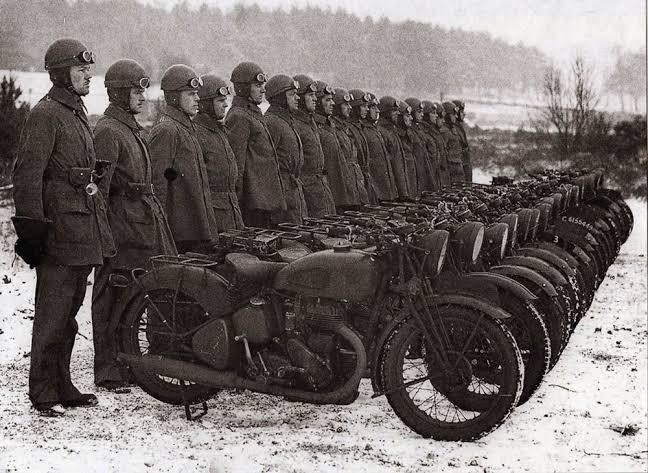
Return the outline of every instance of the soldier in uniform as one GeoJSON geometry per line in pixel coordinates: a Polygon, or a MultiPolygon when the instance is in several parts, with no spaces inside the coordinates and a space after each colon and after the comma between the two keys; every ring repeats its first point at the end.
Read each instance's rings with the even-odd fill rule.
{"type": "Polygon", "coordinates": [[[220,231],[244,228],[243,220],[236,192],[236,185],[238,178],[238,169],[234,153],[229,143],[223,122],[228,104],[228,98],[232,93],[231,88],[222,78],[209,74],[201,77],[203,85],[198,88],[199,101],[199,111],[194,120],[197,136],[202,152],[208,177],[212,207],[217,227],[220,231]]]}
{"type": "Polygon", "coordinates": [[[317,90],[316,94],[317,100],[315,118],[318,128],[321,145],[324,154],[326,170],[337,213],[357,208],[359,202],[352,171],[347,161],[347,155],[353,152],[351,142],[346,135],[344,142],[339,141],[344,133],[338,130],[332,118],[334,103],[334,90],[324,82],[316,81],[317,90]]]}
{"type": "Polygon", "coordinates": [[[263,101],[267,76],[257,64],[250,62],[242,62],[233,69],[230,80],[234,84],[235,96],[225,119],[226,129],[229,141],[237,161],[239,175],[237,186],[237,191],[243,215],[243,220],[246,226],[269,228],[276,221],[281,219],[287,209],[279,171],[279,161],[265,119],[259,106],[263,101]]]}
{"type": "Polygon", "coordinates": [[[390,96],[382,96],[379,101],[379,105],[380,117],[378,123],[381,134],[392,165],[397,192],[399,199],[412,199],[416,197],[416,186],[415,177],[413,180],[408,170],[413,164],[413,156],[409,156],[411,163],[406,163],[406,157],[399,131],[402,127],[398,126],[401,119],[401,114],[399,110],[399,101],[390,96]]]}
{"type": "Polygon", "coordinates": [[[436,143],[433,138],[427,131],[423,119],[424,111],[422,102],[416,98],[409,98],[404,101],[412,108],[412,113],[413,121],[411,130],[416,139],[414,146],[414,152],[417,166],[419,181],[419,192],[436,190],[440,188],[438,173],[435,168],[438,153],[436,143]]]}
{"type": "Polygon", "coordinates": [[[108,217],[117,249],[117,255],[105,260],[104,265],[96,269],[92,298],[92,316],[94,351],[94,379],[96,385],[117,392],[126,392],[126,376],[116,361],[116,331],[122,309],[119,304],[122,289],[109,285],[109,276],[114,273],[129,276],[132,269],[147,266],[149,256],[164,254],[177,254],[172,235],[161,205],[154,194],[151,181],[151,162],[147,145],[141,136],[142,128],[136,120],[135,115],[141,112],[145,103],[144,93],[151,79],[137,62],[130,60],[119,60],[108,68],[104,79],[110,103],[94,129],[94,142],[97,158],[113,164],[100,183],[101,190],[108,201],[108,217]]]}
{"type": "Polygon", "coordinates": [[[329,214],[335,214],[335,204],[326,173],[324,156],[317,125],[314,118],[317,101],[316,93],[317,87],[314,80],[308,76],[300,74],[293,77],[299,84],[298,96],[299,94],[298,110],[293,113],[295,120],[295,126],[302,143],[304,158],[302,174],[303,189],[309,217],[319,218],[329,214]]]}
{"type": "Polygon", "coordinates": [[[296,128],[294,114],[297,110],[299,98],[297,92],[299,85],[296,81],[287,75],[279,74],[270,78],[266,86],[266,97],[270,104],[265,116],[267,125],[273,140],[278,155],[280,172],[287,208],[286,216],[281,221],[296,223],[302,223],[304,218],[308,216],[301,177],[304,160],[303,146],[296,128]]]}
{"type": "Polygon", "coordinates": [[[460,100],[453,100],[452,102],[458,107],[457,116],[457,121],[456,128],[461,138],[462,146],[462,161],[464,172],[466,182],[472,182],[472,165],[470,155],[469,145],[464,125],[465,113],[465,103],[460,100]]]}
{"type": "Polygon", "coordinates": [[[357,149],[357,162],[362,174],[364,190],[361,190],[360,200],[362,204],[370,203],[374,204],[378,203],[377,193],[373,179],[369,169],[369,152],[368,143],[362,131],[362,121],[366,119],[369,105],[368,98],[369,96],[359,89],[353,89],[348,92],[351,99],[350,103],[351,107],[349,117],[342,120],[348,125],[348,129],[357,149]]]}
{"type": "MultiPolygon", "coordinates": [[[[366,163],[368,151],[367,144],[361,130],[359,121],[352,122],[350,119],[352,109],[351,102],[353,99],[349,92],[341,88],[334,88],[334,105],[332,121],[336,127],[339,137],[339,141],[344,153],[347,164],[350,170],[353,181],[354,191],[357,195],[358,205],[363,205],[369,203],[369,198],[366,186],[365,177],[368,177],[368,173],[362,169],[360,161],[366,163]]],[[[374,199],[374,203],[378,202],[374,199]]]]}
{"type": "Polygon", "coordinates": [[[177,248],[182,253],[190,251],[207,251],[219,237],[210,194],[208,177],[195,125],[192,120],[198,112],[198,89],[202,82],[194,70],[188,66],[179,64],[168,67],[161,80],[161,88],[164,92],[166,107],[160,120],[151,131],[149,143],[152,161],[154,187],[164,207],[177,248]]]}
{"type": "Polygon", "coordinates": [[[372,94],[367,94],[369,99],[369,104],[367,117],[361,121],[363,136],[365,137],[368,147],[368,170],[376,195],[377,201],[395,200],[398,196],[390,155],[386,148],[385,142],[377,124],[380,118],[379,103],[376,97],[372,94]]]}
{"type": "Polygon", "coordinates": [[[440,178],[441,186],[448,186],[451,182],[448,164],[448,153],[443,133],[446,128],[445,123],[445,112],[443,106],[437,102],[433,102],[431,111],[428,107],[429,112],[423,116],[428,119],[430,125],[429,129],[435,141],[440,152],[439,158],[440,178]]]}
{"type": "Polygon", "coordinates": [[[445,123],[446,127],[442,130],[442,135],[444,139],[447,151],[447,157],[449,177],[451,182],[460,182],[465,181],[465,177],[462,158],[462,147],[460,134],[456,127],[457,119],[457,108],[455,104],[451,102],[445,102],[442,104],[445,114],[445,123]]]}
{"type": "Polygon", "coordinates": [[[411,129],[413,120],[411,107],[405,102],[398,100],[398,109],[397,132],[400,138],[404,155],[405,169],[410,187],[410,198],[415,198],[419,196],[420,190],[420,180],[419,176],[421,172],[418,167],[416,156],[416,152],[421,149],[420,144],[411,129]]]}
{"type": "Polygon", "coordinates": [[[88,276],[93,267],[103,264],[104,258],[116,254],[106,214],[105,202],[94,181],[100,179],[101,171],[97,168],[92,133],[81,97],[88,94],[94,55],[85,45],[73,39],[60,39],[49,46],[45,55],[45,67],[54,86],[30,113],[21,135],[13,177],[16,216],[12,219],[17,232],[16,252],[32,267],[36,267],[36,290],[29,379],[29,398],[35,409],[45,416],[63,416],[66,407],[95,406],[98,402],[95,394],[83,394],[73,385],[70,374],[70,360],[78,327],[75,317],[84,299],[88,276]]]}

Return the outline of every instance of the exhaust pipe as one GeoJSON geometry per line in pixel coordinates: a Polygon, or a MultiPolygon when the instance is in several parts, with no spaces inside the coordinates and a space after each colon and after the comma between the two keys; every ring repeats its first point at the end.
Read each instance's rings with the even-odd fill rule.
{"type": "Polygon", "coordinates": [[[163,376],[175,378],[193,382],[215,388],[226,388],[247,389],[251,391],[287,397],[296,400],[314,404],[347,404],[355,398],[355,394],[367,366],[367,359],[365,350],[361,340],[350,328],[343,323],[335,332],[351,344],[357,356],[355,369],[352,375],[342,386],[331,392],[321,393],[268,384],[264,382],[247,379],[239,376],[233,371],[220,371],[192,363],[173,359],[157,355],[147,355],[139,356],[118,352],[117,359],[135,370],[141,370],[163,376]]]}

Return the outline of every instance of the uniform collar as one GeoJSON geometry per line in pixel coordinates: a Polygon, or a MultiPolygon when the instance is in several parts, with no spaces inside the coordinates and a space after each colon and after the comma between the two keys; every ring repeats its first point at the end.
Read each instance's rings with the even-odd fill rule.
{"type": "Polygon", "coordinates": [[[324,124],[330,126],[334,126],[333,121],[332,123],[331,117],[328,117],[324,115],[315,112],[314,116],[315,122],[319,124],[324,124]]]}
{"type": "Polygon", "coordinates": [[[140,131],[143,129],[132,114],[115,105],[110,103],[107,109],[105,110],[104,115],[112,118],[122,123],[128,127],[132,130],[136,131],[140,131]]]}
{"type": "Polygon", "coordinates": [[[234,96],[232,102],[232,107],[238,107],[246,109],[252,112],[257,114],[262,115],[261,109],[255,104],[251,102],[246,98],[237,96],[234,96]]]}
{"type": "Polygon", "coordinates": [[[85,114],[85,106],[80,96],[77,95],[65,88],[53,86],[48,93],[48,97],[72,109],[85,114]]]}
{"type": "Polygon", "coordinates": [[[213,131],[218,131],[222,130],[222,125],[219,120],[207,114],[199,112],[194,119],[194,123],[203,127],[209,129],[213,131]]]}
{"type": "Polygon", "coordinates": [[[189,116],[184,112],[176,108],[171,106],[167,106],[163,114],[174,120],[178,122],[188,129],[192,130],[194,129],[193,124],[189,116]]]}
{"type": "Polygon", "coordinates": [[[396,125],[388,118],[379,118],[378,123],[380,125],[386,128],[396,129],[396,125]]]}
{"type": "Polygon", "coordinates": [[[285,119],[289,120],[293,117],[293,113],[287,109],[283,107],[276,105],[270,105],[266,113],[270,113],[285,119]]]}
{"type": "Polygon", "coordinates": [[[293,113],[294,117],[299,120],[308,124],[311,124],[313,119],[313,114],[310,113],[302,110],[298,110],[293,113]]]}

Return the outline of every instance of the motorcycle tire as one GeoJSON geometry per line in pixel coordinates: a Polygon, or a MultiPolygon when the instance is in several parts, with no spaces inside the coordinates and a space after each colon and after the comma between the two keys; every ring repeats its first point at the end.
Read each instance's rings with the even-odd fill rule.
{"type": "MultiPolygon", "coordinates": [[[[158,289],[149,292],[149,298],[139,300],[130,306],[124,315],[120,335],[120,344],[123,351],[128,354],[138,356],[145,354],[167,356],[186,361],[193,361],[189,353],[179,350],[177,339],[180,333],[185,333],[205,321],[206,311],[197,304],[190,296],[167,289],[158,289]],[[155,304],[158,309],[164,314],[167,324],[162,323],[159,317],[151,304],[155,304]],[[178,309],[173,313],[171,305],[175,303],[178,309]]],[[[202,385],[185,381],[183,388],[181,380],[162,376],[136,368],[130,368],[134,380],[143,390],[153,397],[165,403],[176,405],[184,404],[185,400],[190,404],[198,404],[211,398],[218,390],[202,385]]]]}
{"type": "Polygon", "coordinates": [[[383,348],[384,352],[380,358],[383,383],[388,401],[395,413],[408,427],[422,436],[439,440],[470,441],[484,436],[499,426],[510,414],[516,405],[522,392],[524,381],[524,367],[519,349],[509,330],[499,321],[470,310],[453,306],[439,306],[434,319],[445,329],[447,339],[444,347],[440,347],[451,362],[452,369],[445,374],[441,373],[438,360],[433,359],[427,343],[421,351],[421,358],[415,359],[409,355],[410,347],[418,348],[422,332],[417,320],[410,318],[393,329],[383,348]],[[450,401],[443,393],[451,391],[455,393],[475,394],[482,397],[484,393],[474,391],[490,389],[489,404],[486,409],[478,412],[465,411],[450,401]],[[483,383],[475,374],[489,378],[490,383],[483,383]],[[433,404],[429,409],[424,407],[433,398],[433,404]],[[438,413],[438,408],[445,408],[445,413],[438,413]],[[417,395],[425,398],[418,404],[417,395]],[[415,376],[414,380],[407,380],[409,374],[415,376]],[[418,368],[418,372],[410,373],[413,368],[418,368]]]}

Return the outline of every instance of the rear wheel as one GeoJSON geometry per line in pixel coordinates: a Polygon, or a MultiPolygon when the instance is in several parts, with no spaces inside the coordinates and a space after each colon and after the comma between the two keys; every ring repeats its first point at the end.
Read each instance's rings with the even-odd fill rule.
{"type": "Polygon", "coordinates": [[[435,327],[444,333],[443,341],[433,347],[428,343],[421,344],[422,332],[416,320],[411,318],[394,327],[385,344],[380,358],[383,384],[388,401],[398,417],[410,428],[424,437],[431,437],[441,440],[471,440],[484,436],[498,426],[506,419],[517,403],[522,391],[524,370],[521,355],[513,337],[506,327],[498,321],[477,312],[451,306],[443,306],[434,311],[435,327]],[[479,399],[479,410],[471,410],[458,406],[451,398],[471,398],[479,399]],[[433,353],[433,348],[438,348],[448,363],[442,363],[433,353]]]}
{"type": "MultiPolygon", "coordinates": [[[[134,356],[157,355],[185,361],[195,361],[191,353],[191,337],[198,326],[209,320],[209,315],[199,304],[188,295],[169,289],[158,289],[149,292],[149,298],[142,298],[132,305],[125,315],[121,332],[121,345],[124,352],[134,356]]],[[[217,390],[209,387],[173,378],[161,376],[151,372],[135,368],[130,369],[138,385],[146,392],[160,401],[171,404],[183,404],[185,399],[191,404],[197,404],[210,398],[217,390]]]]}

